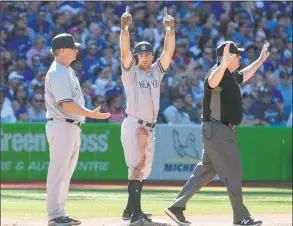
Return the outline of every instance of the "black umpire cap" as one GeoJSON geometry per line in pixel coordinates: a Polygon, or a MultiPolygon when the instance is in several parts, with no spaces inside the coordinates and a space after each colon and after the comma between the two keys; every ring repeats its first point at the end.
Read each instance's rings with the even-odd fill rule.
{"type": "Polygon", "coordinates": [[[135,46],[134,51],[134,56],[136,56],[136,55],[141,53],[145,53],[150,52],[148,53],[153,53],[153,49],[152,45],[148,42],[142,41],[144,42],[140,42],[135,46]]]}
{"type": "Polygon", "coordinates": [[[78,48],[82,45],[79,43],[75,42],[75,40],[73,36],[69,34],[65,33],[61,33],[63,34],[59,34],[53,38],[51,42],[51,46],[52,50],[64,48],[78,48]]]}
{"type": "Polygon", "coordinates": [[[245,50],[244,48],[238,48],[236,44],[234,42],[230,41],[226,41],[222,43],[217,47],[216,51],[217,57],[222,56],[223,56],[224,51],[224,47],[228,44],[230,43],[230,46],[229,53],[235,54],[239,54],[245,50]]]}

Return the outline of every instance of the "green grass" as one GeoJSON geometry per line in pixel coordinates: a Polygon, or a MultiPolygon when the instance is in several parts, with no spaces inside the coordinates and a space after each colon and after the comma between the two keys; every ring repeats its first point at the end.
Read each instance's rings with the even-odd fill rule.
{"type": "MultiPolygon", "coordinates": [[[[87,217],[109,217],[120,216],[127,201],[127,189],[71,189],[67,202],[67,210],[71,215],[87,217]]],[[[28,190],[22,189],[1,189],[1,217],[28,218],[42,218],[46,217],[46,195],[45,190],[40,190],[32,189],[28,190]]],[[[284,213],[292,213],[292,190],[288,189],[262,188],[244,188],[244,201],[249,210],[255,214],[284,213]]],[[[204,188],[189,201],[186,213],[187,215],[204,214],[227,214],[232,213],[232,211],[227,193],[224,188],[204,188]]],[[[144,189],[142,197],[142,206],[144,211],[150,211],[155,215],[163,215],[163,209],[171,203],[178,193],[178,189],[157,189],[144,189]]]]}

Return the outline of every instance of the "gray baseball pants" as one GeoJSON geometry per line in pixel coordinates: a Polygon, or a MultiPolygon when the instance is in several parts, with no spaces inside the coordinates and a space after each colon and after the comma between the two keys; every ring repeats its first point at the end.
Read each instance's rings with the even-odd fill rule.
{"type": "Polygon", "coordinates": [[[81,144],[81,129],[77,126],[62,120],[56,120],[52,121],[49,121],[46,126],[46,131],[47,139],[49,144],[50,158],[50,162],[47,177],[47,182],[46,186],[47,194],[47,208],[48,216],[49,220],[62,216],[66,216],[65,206],[69,189],[70,181],[78,161],[80,142],[81,144]]]}
{"type": "Polygon", "coordinates": [[[202,127],[203,151],[202,161],[197,165],[193,173],[180,192],[174,202],[170,207],[180,207],[185,209],[188,201],[191,197],[214,178],[218,174],[221,180],[226,186],[232,207],[233,210],[234,222],[241,221],[251,215],[243,203],[241,183],[242,179],[242,167],[239,154],[236,143],[236,131],[229,126],[215,121],[208,122],[204,121],[201,126],[202,127]]]}

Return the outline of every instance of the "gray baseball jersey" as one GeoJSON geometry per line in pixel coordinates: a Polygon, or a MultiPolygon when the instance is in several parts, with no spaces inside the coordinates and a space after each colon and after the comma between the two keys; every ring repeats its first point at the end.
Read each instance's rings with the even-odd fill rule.
{"type": "Polygon", "coordinates": [[[62,65],[54,61],[51,66],[46,76],[45,83],[45,98],[47,110],[46,118],[67,118],[79,121],[80,122],[85,122],[85,116],[75,115],[70,113],[62,109],[62,107],[58,104],[65,102],[70,102],[72,101],[84,107],[85,103],[84,98],[82,94],[79,82],[73,70],[62,65]]]}
{"type": "Polygon", "coordinates": [[[138,123],[138,119],[151,123],[155,122],[158,114],[160,98],[160,83],[164,74],[164,71],[159,60],[152,64],[150,72],[146,72],[140,69],[135,65],[134,59],[127,70],[122,66],[122,80],[126,94],[126,112],[129,116],[122,122],[121,133],[121,140],[124,150],[125,161],[128,167],[128,176],[129,180],[137,180],[141,181],[147,179],[151,171],[154,152],[154,146],[155,138],[153,129],[144,125],[138,123]]]}
{"type": "Polygon", "coordinates": [[[142,120],[152,123],[156,120],[158,114],[160,98],[160,83],[162,78],[164,74],[164,71],[159,60],[152,64],[150,72],[146,72],[138,68],[135,64],[135,60],[133,60],[129,68],[125,69],[122,64],[122,80],[125,90],[127,98],[126,105],[126,113],[142,120]]]}

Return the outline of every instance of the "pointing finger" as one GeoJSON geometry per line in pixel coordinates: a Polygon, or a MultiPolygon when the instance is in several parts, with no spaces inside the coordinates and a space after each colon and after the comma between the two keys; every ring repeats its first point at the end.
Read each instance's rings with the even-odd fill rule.
{"type": "Polygon", "coordinates": [[[224,52],[227,53],[229,52],[230,44],[229,42],[224,48],[224,52]]]}
{"type": "Polygon", "coordinates": [[[101,106],[98,106],[98,107],[96,108],[99,112],[101,108],[101,106]]]}
{"type": "Polygon", "coordinates": [[[129,6],[126,6],[126,13],[129,13],[129,6]]]}
{"type": "Polygon", "coordinates": [[[164,16],[167,16],[167,7],[165,7],[164,10],[164,16]]]}
{"type": "Polygon", "coordinates": [[[268,43],[267,42],[264,46],[264,48],[268,48],[270,44],[268,43]]]}

